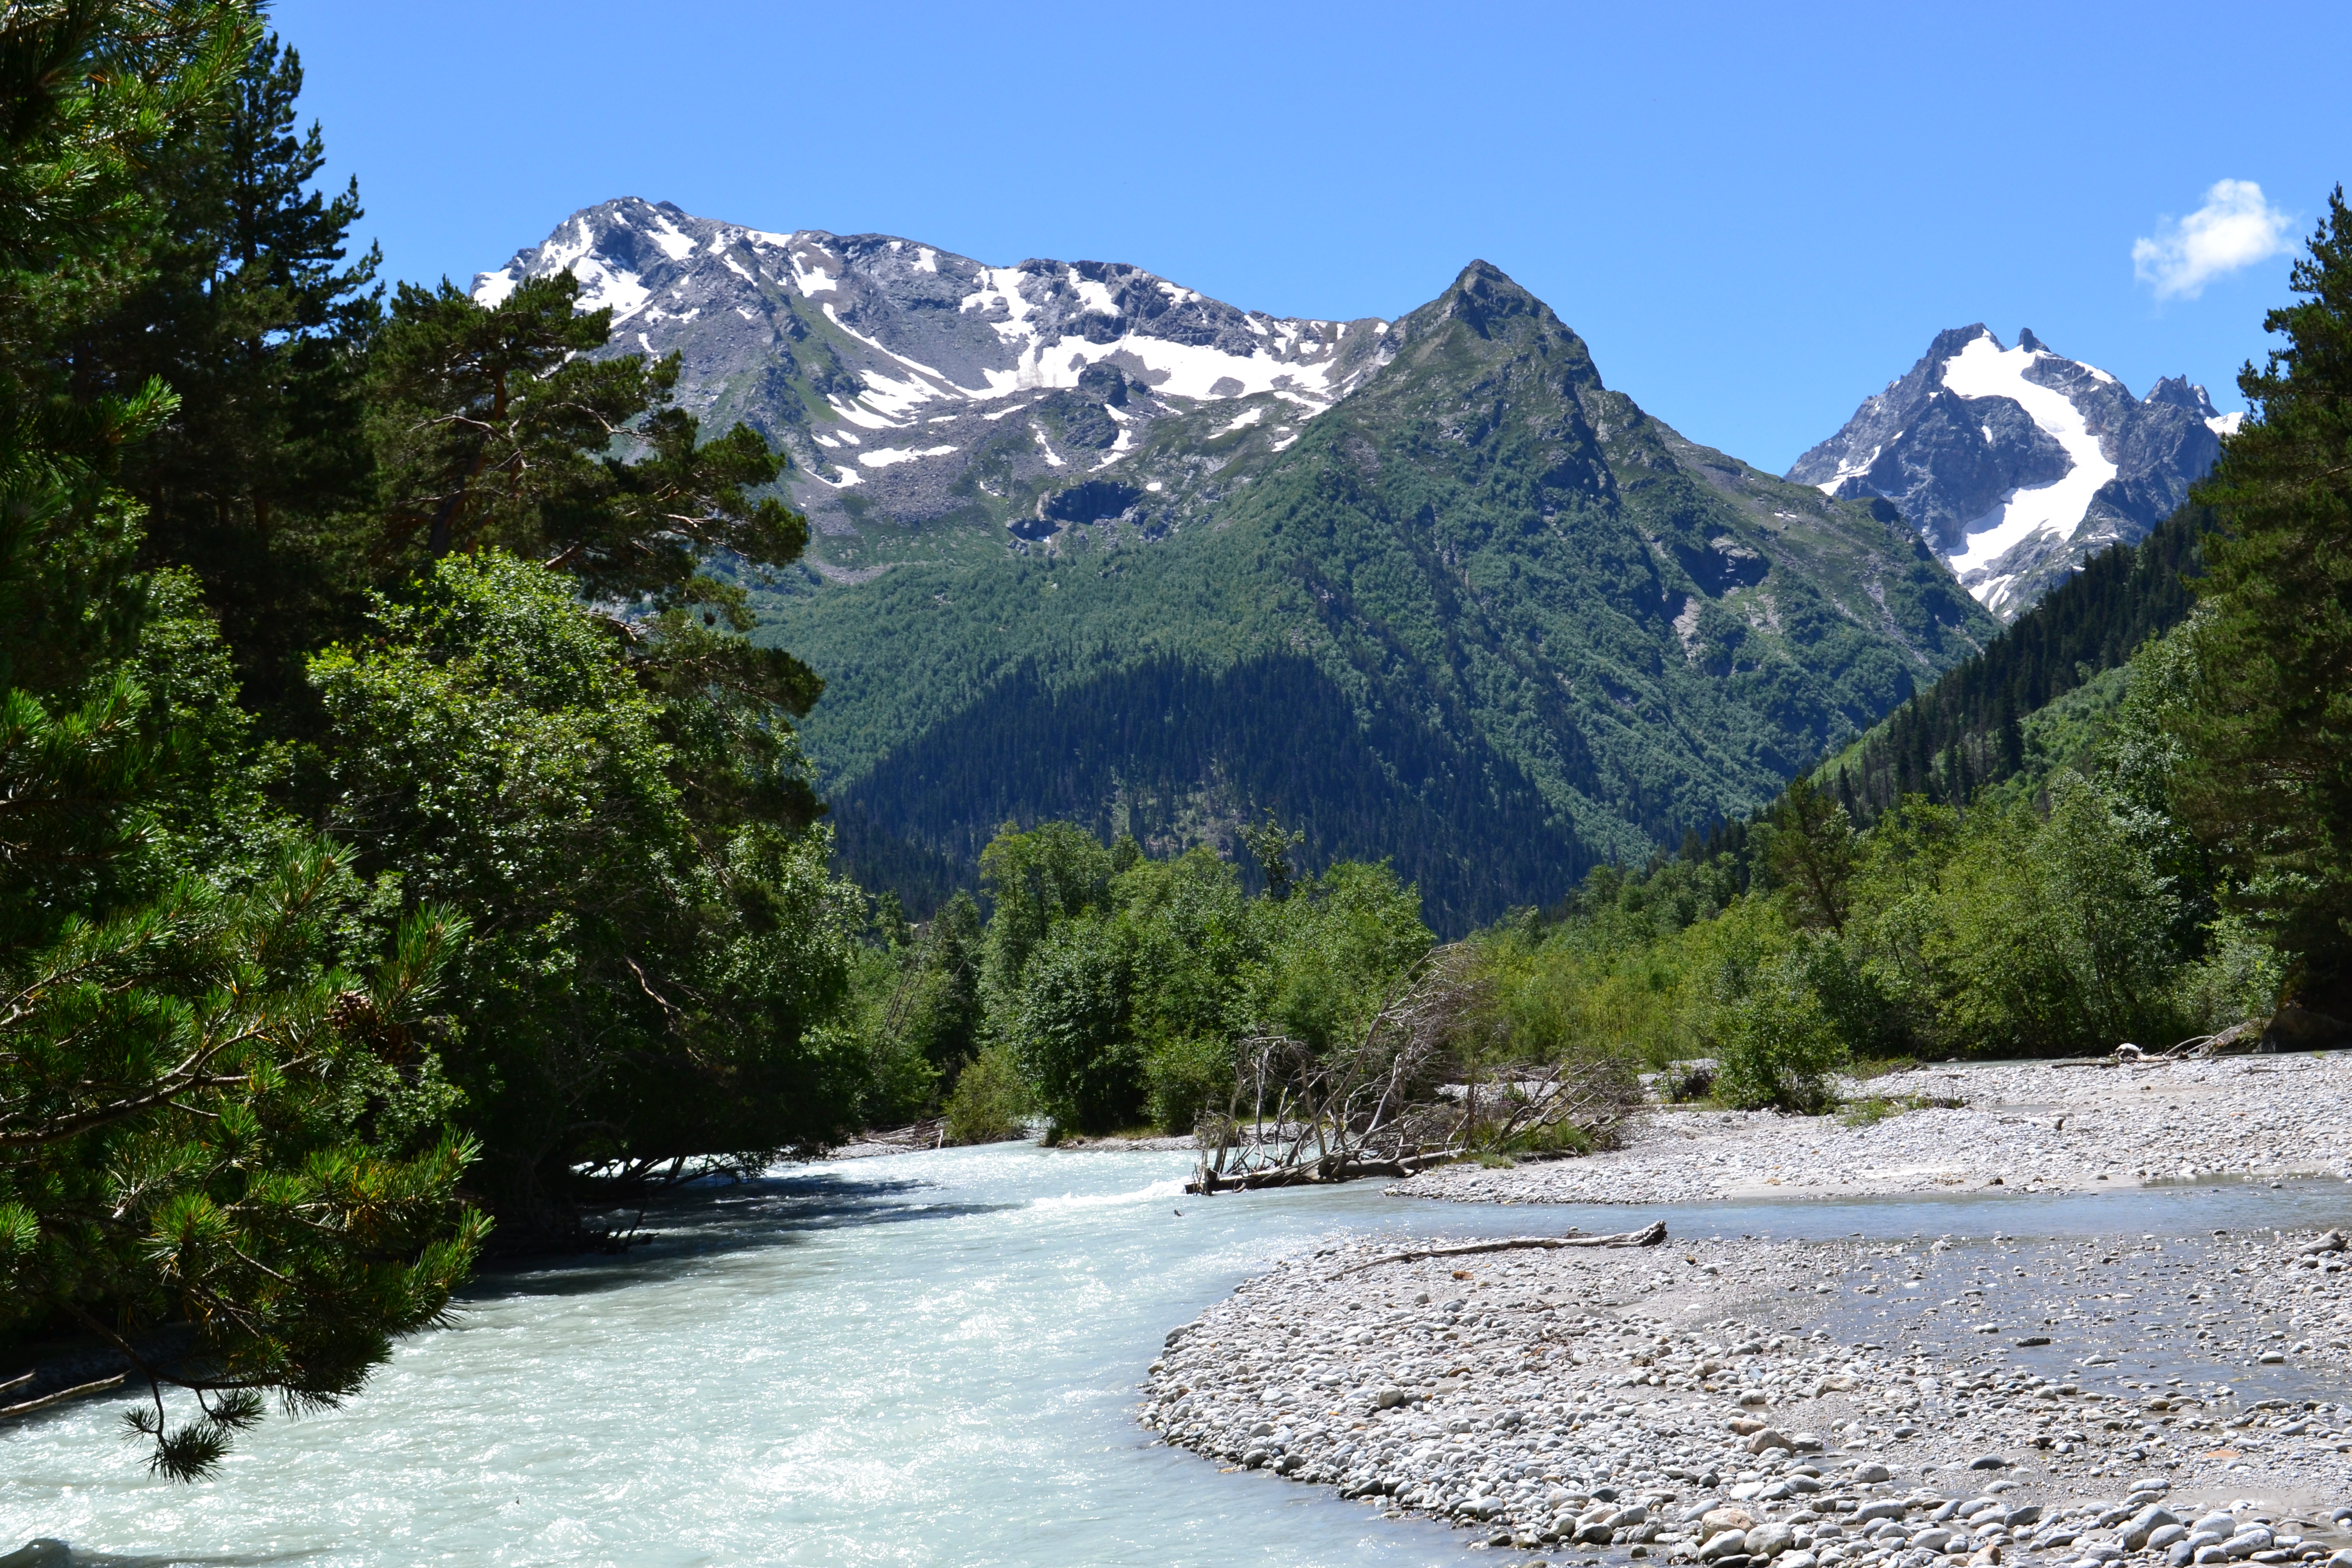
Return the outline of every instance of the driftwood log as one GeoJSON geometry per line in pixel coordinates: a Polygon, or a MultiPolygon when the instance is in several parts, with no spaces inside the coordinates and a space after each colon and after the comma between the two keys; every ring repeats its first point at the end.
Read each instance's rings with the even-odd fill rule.
{"type": "Polygon", "coordinates": [[[1601,1247],[1615,1248],[1656,1247],[1667,1238],[1666,1224],[1662,1219],[1641,1230],[1599,1236],[1525,1237],[1423,1249],[1410,1249],[1384,1255],[1340,1271],[1335,1278],[1389,1264],[1516,1250],[1601,1247]]]}
{"type": "MultiPolygon", "coordinates": [[[[69,1400],[110,1391],[123,1386],[128,1374],[119,1373],[112,1376],[61,1390],[32,1400],[0,1407],[0,1420],[29,1415],[69,1400]]],[[[30,1373],[0,1387],[15,1387],[31,1380],[30,1373]]]]}

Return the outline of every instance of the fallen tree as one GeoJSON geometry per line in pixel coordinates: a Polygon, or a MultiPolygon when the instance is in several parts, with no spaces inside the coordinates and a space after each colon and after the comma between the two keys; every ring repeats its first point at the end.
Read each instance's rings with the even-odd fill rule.
{"type": "Polygon", "coordinates": [[[1549,1064],[1500,1068],[1485,1060],[1489,996],[1466,948],[1457,945],[1436,950],[1410,973],[1354,1043],[1322,1052],[1285,1035],[1265,1035],[1244,1041],[1237,1058],[1235,1087],[1225,1110],[1203,1117],[1195,1129],[1200,1159],[1186,1191],[1200,1194],[1325,1184],[1376,1176],[1401,1178],[1481,1150],[1566,1142],[1587,1147],[1608,1142],[1641,1102],[1639,1085],[1623,1061],[1604,1054],[1549,1064]]]}

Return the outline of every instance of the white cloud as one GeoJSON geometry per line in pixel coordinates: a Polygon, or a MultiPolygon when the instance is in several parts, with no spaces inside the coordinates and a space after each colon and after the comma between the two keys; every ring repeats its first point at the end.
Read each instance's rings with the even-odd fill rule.
{"type": "Polygon", "coordinates": [[[2162,219],[2158,237],[2139,237],[2132,247],[2136,277],[2153,285],[2158,298],[2197,298],[2210,280],[2273,257],[2292,253],[2290,216],[2268,205],[2259,185],[2253,182],[2224,179],[2209,188],[2202,206],[2179,220],[2162,219]]]}

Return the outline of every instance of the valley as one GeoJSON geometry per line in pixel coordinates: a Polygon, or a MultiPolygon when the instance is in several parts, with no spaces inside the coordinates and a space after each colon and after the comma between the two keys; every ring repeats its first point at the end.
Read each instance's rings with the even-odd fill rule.
{"type": "Polygon", "coordinates": [[[709,419],[747,418],[796,458],[792,494],[814,528],[806,574],[751,585],[762,638],[793,650],[827,681],[803,741],[845,824],[845,866],[926,913],[1003,823],[1070,817],[1165,852],[1198,842],[1232,846],[1236,826],[1269,809],[1305,833],[1307,859],[1386,857],[1423,889],[1430,921],[1446,935],[1563,894],[1588,870],[1760,805],[1798,766],[1844,744],[1997,632],[1889,502],[1835,499],[1689,440],[1606,386],[1580,338],[1496,268],[1474,263],[1440,299],[1396,321],[1286,321],[1243,312],[1132,268],[1082,262],[992,268],[898,238],[759,235],[634,201],[587,210],[474,287],[488,300],[520,277],[568,266],[591,285],[581,304],[615,307],[614,352],[681,354],[681,404],[709,419]],[[1276,739],[1306,713],[1328,739],[1304,754],[1276,739]]]}
{"type": "MultiPolygon", "coordinates": [[[[1639,1568],[2352,1568],[2352,208],[2325,166],[2347,111],[2326,93],[2282,96],[2274,37],[2048,11],[1688,16],[1637,7],[1314,15],[617,6],[340,7],[224,0],[44,0],[0,11],[0,1566],[909,1565],[1639,1568]],[[2061,162],[2055,128],[2235,100],[2265,111],[2061,162]]],[[[2315,10],[2294,35],[2319,60],[2352,34],[2315,10]]]]}

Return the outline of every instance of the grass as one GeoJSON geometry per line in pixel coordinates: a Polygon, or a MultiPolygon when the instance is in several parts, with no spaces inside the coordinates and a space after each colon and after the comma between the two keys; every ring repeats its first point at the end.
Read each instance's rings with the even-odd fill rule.
{"type": "Polygon", "coordinates": [[[1933,1109],[1961,1109],[1966,1102],[1959,1098],[1913,1094],[1896,1099],[1876,1096],[1844,1102],[1838,1113],[1841,1123],[1849,1128],[1865,1127],[1906,1112],[1933,1109]]]}
{"type": "Polygon", "coordinates": [[[1906,1097],[1900,1100],[1892,1100],[1881,1096],[1872,1096],[1863,1100],[1848,1101],[1839,1111],[1839,1121],[1848,1128],[1859,1128],[1873,1125],[1895,1116],[1924,1107],[1924,1100],[1918,1096],[1906,1097]]]}

